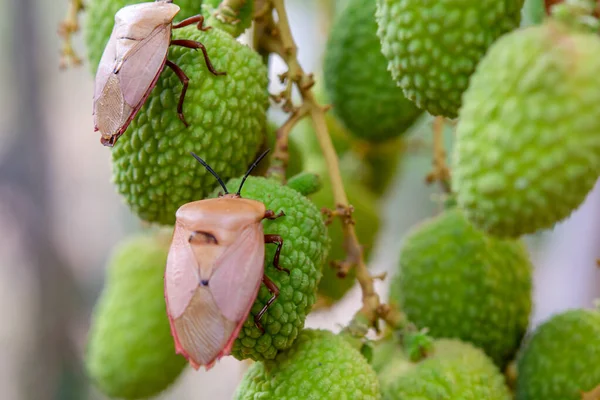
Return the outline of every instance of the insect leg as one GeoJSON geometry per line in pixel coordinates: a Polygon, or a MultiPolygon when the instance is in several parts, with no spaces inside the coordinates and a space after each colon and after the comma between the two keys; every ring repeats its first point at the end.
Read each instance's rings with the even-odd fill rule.
{"type": "Polygon", "coordinates": [[[222,72],[216,71],[212,64],[208,55],[205,47],[202,43],[191,40],[181,39],[171,40],[171,45],[176,45],[189,48],[196,49],[200,49],[203,53],[206,64],[210,72],[214,75],[225,75],[227,72],[222,72]]]}
{"type": "Polygon", "coordinates": [[[263,282],[267,288],[272,294],[272,297],[268,300],[266,304],[255,317],[254,320],[257,327],[264,334],[264,329],[260,321],[262,317],[267,310],[276,299],[279,295],[279,289],[274,282],[269,279],[267,275],[263,275],[263,282]]]}
{"type": "Polygon", "coordinates": [[[263,219],[268,219],[273,220],[286,215],[285,214],[283,211],[281,211],[277,214],[273,213],[275,212],[271,210],[266,210],[263,219]]]}
{"type": "Polygon", "coordinates": [[[183,112],[183,105],[189,82],[189,79],[181,68],[174,63],[166,59],[166,65],[170,67],[181,81],[183,86],[180,96],[177,108],[177,112],[180,119],[184,124],[187,128],[189,125],[185,119],[183,112]]]}
{"type": "Polygon", "coordinates": [[[202,31],[206,31],[211,29],[211,27],[205,27],[203,26],[204,20],[204,16],[202,15],[196,15],[191,17],[190,17],[183,20],[178,23],[172,25],[172,29],[177,29],[185,27],[195,23],[197,23],[197,25],[198,29],[202,31]]]}
{"type": "Polygon", "coordinates": [[[279,235],[268,234],[264,236],[265,243],[277,243],[277,248],[274,257],[273,262],[273,266],[278,270],[287,272],[288,276],[290,274],[289,270],[280,266],[279,263],[280,252],[283,244],[283,238],[279,235]]]}

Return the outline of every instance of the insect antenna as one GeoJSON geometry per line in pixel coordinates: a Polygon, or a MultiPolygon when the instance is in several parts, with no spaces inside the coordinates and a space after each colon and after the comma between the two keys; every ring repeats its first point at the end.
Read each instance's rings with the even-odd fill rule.
{"type": "Polygon", "coordinates": [[[247,178],[252,171],[260,162],[267,154],[270,150],[271,149],[267,149],[266,151],[259,156],[249,168],[242,180],[236,194],[240,196],[241,190],[247,178]]]}
{"type": "Polygon", "coordinates": [[[192,152],[190,152],[192,156],[208,170],[217,180],[224,190],[226,195],[227,194],[229,193],[227,189],[227,188],[222,180],[214,170],[202,159],[199,156],[192,152]]]}

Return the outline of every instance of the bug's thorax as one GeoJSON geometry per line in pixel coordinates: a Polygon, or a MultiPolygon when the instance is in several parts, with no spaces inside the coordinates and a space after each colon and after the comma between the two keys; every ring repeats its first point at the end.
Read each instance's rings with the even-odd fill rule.
{"type": "Polygon", "coordinates": [[[266,209],[264,204],[256,200],[241,198],[234,195],[225,195],[219,198],[202,200],[186,204],[178,209],[176,216],[177,224],[192,232],[201,231],[213,235],[219,245],[229,245],[235,240],[239,232],[250,225],[259,224],[265,214],[266,209]]]}
{"type": "Polygon", "coordinates": [[[115,15],[115,26],[125,25],[148,29],[150,33],[156,26],[171,24],[176,14],[180,11],[180,7],[175,4],[161,1],[151,2],[135,4],[123,7],[115,15]]]}

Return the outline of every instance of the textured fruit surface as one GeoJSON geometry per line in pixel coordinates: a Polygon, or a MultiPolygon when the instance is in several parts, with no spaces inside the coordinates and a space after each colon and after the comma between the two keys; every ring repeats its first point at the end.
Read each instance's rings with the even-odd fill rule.
{"type": "Polygon", "coordinates": [[[392,362],[380,373],[380,377],[387,375],[382,381],[382,388],[383,398],[387,400],[422,400],[426,399],[447,400],[465,399],[474,400],[510,400],[511,396],[501,373],[484,352],[470,344],[457,340],[441,339],[434,343],[433,353],[412,366],[404,358],[398,357],[392,362]]]}
{"type": "Polygon", "coordinates": [[[390,291],[390,300],[399,304],[409,319],[420,328],[428,327],[430,336],[457,338],[470,342],[482,348],[502,368],[514,355],[527,328],[531,307],[532,283],[532,266],[525,247],[521,241],[500,239],[484,235],[468,223],[460,211],[453,208],[415,228],[405,240],[400,258],[400,268],[392,283],[390,291]]]}
{"type": "MultiPolygon", "coordinates": [[[[279,296],[262,317],[261,322],[265,330],[264,334],[255,326],[254,319],[272,295],[263,283],[257,298],[232,350],[232,354],[239,359],[250,358],[256,360],[273,359],[279,351],[289,348],[303,328],[305,319],[316,299],[316,291],[324,261],[327,256],[330,244],[320,212],[313,203],[296,191],[271,180],[259,177],[249,177],[243,187],[241,197],[262,201],[268,209],[273,210],[276,214],[283,210],[286,215],[275,220],[263,220],[264,233],[281,235],[284,241],[280,256],[280,266],[289,270],[291,275],[275,269],[272,263],[276,248],[276,244],[266,244],[265,259],[265,273],[276,285],[280,291],[279,296]]],[[[241,179],[231,179],[226,186],[232,191],[237,190],[241,179]]]]}
{"type": "Polygon", "coordinates": [[[387,68],[387,61],[381,53],[381,46],[377,33],[377,25],[375,19],[376,2],[372,0],[350,0],[343,10],[336,18],[331,30],[324,58],[324,77],[327,93],[334,107],[333,111],[354,135],[365,140],[376,142],[399,136],[409,127],[422,112],[409,100],[405,98],[401,88],[397,86],[387,68]]]}
{"type": "Polygon", "coordinates": [[[134,236],[121,243],[114,251],[109,262],[106,283],[93,315],[85,361],[87,372],[97,387],[105,394],[114,398],[136,399],[150,397],[164,390],[176,379],[186,365],[185,358],[176,354],[168,320],[164,298],[164,271],[172,233],[169,228],[158,233],[134,236]]]}
{"type": "Polygon", "coordinates": [[[267,71],[259,55],[248,47],[239,43],[230,35],[215,28],[203,33],[192,26],[174,32],[174,38],[187,38],[203,42],[216,69],[228,73],[224,76],[215,76],[208,71],[201,52],[174,46],[169,51],[169,58],[183,69],[190,79],[183,110],[190,127],[186,128],[177,115],[176,109],[182,85],[173,71],[165,70],[139,114],[113,148],[113,179],[118,191],[133,211],[143,220],[165,224],[173,224],[176,210],[183,204],[204,198],[218,185],[213,176],[189,154],[191,150],[206,161],[224,180],[243,174],[254,160],[266,133],[266,110],[268,106],[267,71]]]}
{"type": "MultiPolygon", "coordinates": [[[[346,176],[343,180],[348,199],[354,210],[352,216],[356,224],[356,234],[365,251],[364,256],[367,261],[375,242],[380,224],[380,219],[377,208],[377,198],[363,185],[346,176]]],[[[343,245],[344,238],[340,218],[335,218],[333,222],[327,227],[329,236],[331,240],[331,248],[328,259],[323,268],[323,275],[318,288],[319,294],[323,296],[326,303],[330,304],[339,299],[355,284],[355,270],[351,269],[350,273],[344,278],[337,277],[336,271],[331,265],[331,261],[343,261],[346,257],[343,245]]],[[[332,189],[325,169],[321,174],[324,183],[321,190],[309,197],[319,209],[325,207],[330,209],[335,205],[332,189]]]]}
{"type": "Polygon", "coordinates": [[[543,25],[532,27],[506,35],[495,44],[480,64],[464,97],[464,105],[457,128],[457,136],[453,159],[453,184],[458,203],[465,210],[467,218],[481,229],[499,236],[517,236],[553,226],[557,222],[569,216],[583,201],[600,174],[600,88],[597,72],[600,68],[600,39],[597,35],[571,33],[558,23],[548,22],[543,25]]]}
{"type": "Polygon", "coordinates": [[[573,400],[581,400],[581,392],[588,392],[600,384],[600,311],[595,310],[573,309],[554,316],[539,326],[527,340],[519,354],[517,369],[518,370],[516,396],[517,400],[546,400],[550,399],[573,400]]]}
{"type": "Polygon", "coordinates": [[[525,0],[377,0],[377,12],[378,34],[382,43],[382,52],[388,60],[388,68],[408,98],[415,102],[417,106],[432,114],[455,118],[461,105],[461,97],[468,85],[470,76],[490,45],[500,36],[518,26],[520,21],[520,11],[525,0]]]}
{"type": "Polygon", "coordinates": [[[378,381],[374,371],[359,352],[341,337],[328,331],[307,329],[301,332],[296,342],[288,351],[277,356],[275,362],[256,363],[249,368],[234,396],[235,400],[276,399],[281,400],[321,399],[352,400],[373,400],[381,398],[378,381]]]}
{"type": "MultiPolygon", "coordinates": [[[[123,7],[134,4],[145,2],[144,0],[87,0],[85,3],[85,12],[86,20],[84,24],[84,35],[91,71],[95,74],[103,52],[114,26],[114,18],[117,11],[123,7]]],[[[180,12],[176,15],[174,23],[180,21],[188,17],[199,14],[201,1],[195,0],[177,0],[176,4],[181,8],[180,12]]]]}
{"type": "Polygon", "coordinates": [[[231,10],[223,6],[219,11],[218,7],[222,2],[222,0],[204,0],[202,7],[202,13],[205,17],[206,25],[212,27],[224,30],[236,38],[251,26],[254,8],[254,0],[246,0],[237,12],[231,10]]]}

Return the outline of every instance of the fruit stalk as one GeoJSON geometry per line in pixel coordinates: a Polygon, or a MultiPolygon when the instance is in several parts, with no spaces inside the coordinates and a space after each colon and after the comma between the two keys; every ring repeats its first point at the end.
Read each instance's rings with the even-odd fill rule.
{"type": "Polygon", "coordinates": [[[599,385],[596,387],[588,392],[582,393],[582,400],[599,400],[600,398],[600,385],[599,385]]]}
{"type": "Polygon", "coordinates": [[[247,2],[247,0],[222,0],[215,12],[215,16],[222,22],[232,24],[239,23],[239,19],[237,19],[238,14],[237,10],[240,10],[247,2]]]}
{"type": "Polygon", "coordinates": [[[443,135],[444,129],[444,118],[439,116],[433,120],[433,171],[428,174],[425,181],[429,184],[436,182],[439,182],[444,192],[447,194],[451,192],[450,177],[450,170],[447,165],[446,160],[446,153],[444,147],[444,139],[443,135]]]}
{"type": "Polygon", "coordinates": [[[304,103],[300,108],[293,110],[287,121],[282,126],[277,129],[275,147],[272,158],[272,162],[267,172],[267,177],[275,178],[285,183],[286,178],[286,172],[289,159],[288,142],[289,134],[294,126],[309,113],[309,108],[304,103]]]}
{"type": "MultiPolygon", "coordinates": [[[[380,299],[374,288],[373,280],[368,271],[364,260],[362,247],[359,243],[351,216],[351,208],[343,185],[337,156],[326,125],[325,114],[329,107],[320,105],[311,90],[314,83],[312,75],[304,72],[297,58],[297,48],[290,29],[288,17],[283,0],[269,0],[267,8],[256,15],[257,31],[263,33],[258,42],[258,50],[278,54],[288,66],[288,72],[281,77],[286,83],[286,89],[277,97],[284,102],[284,107],[297,114],[299,110],[305,110],[311,117],[320,147],[327,166],[336,208],[335,214],[343,216],[344,247],[347,257],[339,266],[341,275],[346,274],[350,268],[355,267],[357,279],[361,287],[363,306],[354,318],[367,321],[369,325],[376,326],[377,319],[382,318],[391,325],[402,319],[390,308],[381,303],[380,299]],[[295,110],[291,104],[291,87],[294,83],[302,98],[302,105],[295,110]],[[276,10],[278,18],[276,23],[272,17],[272,10],[276,10]]],[[[278,131],[276,150],[272,162],[285,165],[287,158],[287,134],[295,122],[293,113],[288,125],[278,131]]]]}
{"type": "Polygon", "coordinates": [[[79,30],[78,14],[84,9],[83,0],[70,0],[65,20],[60,23],[58,32],[63,40],[63,47],[61,51],[60,68],[66,68],[66,67],[70,60],[73,65],[80,65],[82,62],[81,58],[77,56],[72,45],[72,35],[79,30]]]}

